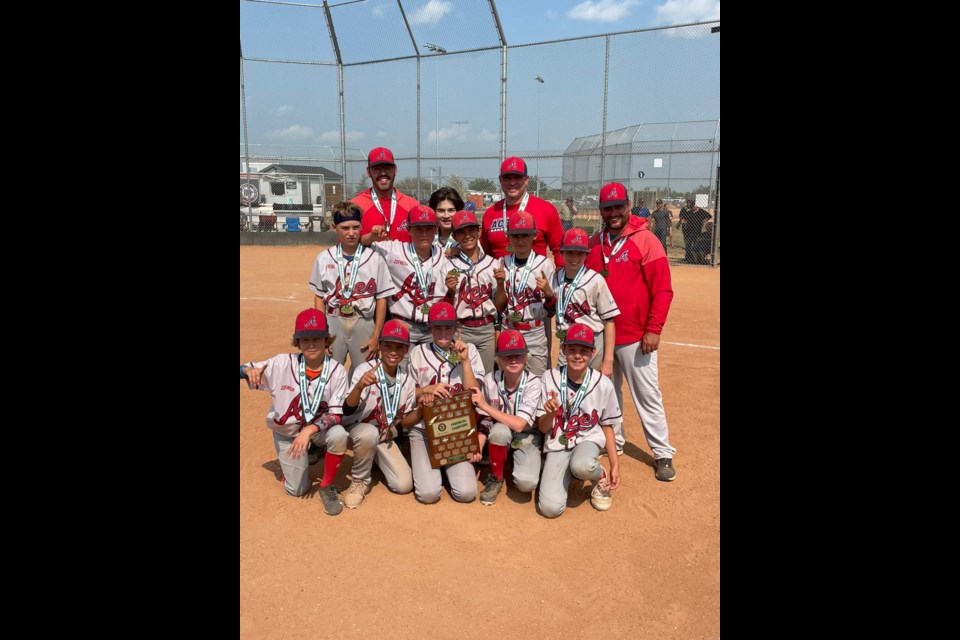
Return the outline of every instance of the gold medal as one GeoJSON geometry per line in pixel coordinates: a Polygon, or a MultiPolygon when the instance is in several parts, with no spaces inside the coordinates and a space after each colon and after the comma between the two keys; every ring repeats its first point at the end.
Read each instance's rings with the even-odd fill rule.
{"type": "Polygon", "coordinates": [[[458,277],[459,277],[460,273],[458,269],[453,269],[448,272],[447,276],[458,277]]]}
{"type": "Polygon", "coordinates": [[[601,272],[602,277],[606,278],[607,277],[609,276],[609,271],[605,266],[601,272]]]}
{"type": "Polygon", "coordinates": [[[513,312],[509,314],[509,318],[511,322],[516,323],[521,322],[522,320],[522,315],[517,312],[513,312]]]}
{"type": "Polygon", "coordinates": [[[523,446],[523,440],[521,439],[516,439],[516,438],[511,441],[511,445],[510,445],[512,449],[521,449],[523,446]]]}
{"type": "Polygon", "coordinates": [[[348,317],[354,315],[354,309],[352,305],[348,304],[341,307],[341,315],[348,317]]]}
{"type": "Polygon", "coordinates": [[[566,334],[566,330],[558,329],[556,332],[556,337],[561,340],[565,339],[566,334]]]}
{"type": "Polygon", "coordinates": [[[432,304],[426,303],[422,305],[421,310],[423,313],[428,314],[432,304]]]}
{"type": "Polygon", "coordinates": [[[563,445],[561,446],[566,446],[568,442],[568,438],[564,435],[561,435],[558,439],[559,444],[563,445]]]}
{"type": "Polygon", "coordinates": [[[512,244],[509,244],[505,247],[505,251],[509,253],[510,253],[514,252],[514,248],[512,244]]]}
{"type": "Polygon", "coordinates": [[[450,352],[447,357],[448,362],[453,365],[456,365],[460,363],[462,359],[458,353],[454,352],[450,352]]]}

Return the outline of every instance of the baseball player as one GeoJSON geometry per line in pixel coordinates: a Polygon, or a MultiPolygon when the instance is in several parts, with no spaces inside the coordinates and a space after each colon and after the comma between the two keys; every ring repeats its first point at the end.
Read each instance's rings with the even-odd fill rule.
{"type": "Polygon", "coordinates": [[[536,222],[532,247],[537,254],[545,256],[548,244],[551,250],[556,267],[563,267],[563,261],[560,252],[563,228],[558,212],[552,204],[528,193],[527,189],[529,181],[526,162],[519,157],[510,157],[503,161],[500,172],[500,182],[505,198],[495,203],[485,211],[483,218],[483,228],[480,242],[485,253],[492,255],[495,259],[503,257],[512,251],[511,240],[508,236],[508,221],[514,214],[528,212],[536,222]]]}
{"type": "MultiPolygon", "coordinates": [[[[654,453],[656,479],[671,482],[675,477],[672,459],[676,451],[669,443],[668,430],[658,379],[658,349],[662,332],[673,296],[668,260],[660,243],[648,227],[648,220],[629,216],[629,203],[624,185],[614,182],[601,188],[599,203],[604,226],[590,241],[591,252],[586,261],[587,267],[604,273],[611,292],[621,312],[614,320],[616,327],[613,384],[622,407],[622,381],[626,379],[649,446],[654,453]]],[[[621,425],[616,434],[618,451],[622,451],[625,440],[621,425]]]]}
{"type": "Polygon", "coordinates": [[[543,412],[541,394],[542,379],[526,370],[527,350],[523,336],[520,331],[508,329],[499,334],[496,351],[498,371],[488,373],[482,378],[483,388],[473,390],[472,399],[481,417],[479,428],[481,449],[487,441],[491,467],[479,498],[482,505],[493,505],[504,484],[503,467],[509,450],[513,450],[513,481],[518,490],[524,493],[532,493],[538,484],[541,466],[542,435],[535,425],[543,412]]]}
{"type": "MultiPolygon", "coordinates": [[[[556,313],[556,336],[562,341],[568,327],[577,322],[588,325],[596,336],[595,354],[589,365],[607,376],[612,376],[615,340],[615,330],[613,318],[620,313],[603,277],[598,273],[586,267],[584,261],[589,253],[587,233],[580,228],[572,228],[565,233],[562,249],[565,264],[563,269],[556,272],[550,283],[543,283],[538,278],[538,285],[546,295],[545,308],[556,313]]],[[[559,364],[565,365],[566,361],[561,349],[559,364]]]]}
{"type": "Polygon", "coordinates": [[[429,207],[418,205],[410,211],[408,225],[414,242],[404,242],[387,239],[385,227],[376,225],[371,232],[362,236],[361,243],[367,246],[373,246],[386,263],[396,290],[387,300],[392,317],[405,320],[409,323],[411,345],[429,342],[431,338],[427,323],[431,306],[445,299],[444,279],[451,268],[449,261],[433,244],[438,225],[435,212],[429,207]]]}
{"type": "Polygon", "coordinates": [[[342,512],[342,505],[333,482],[347,447],[347,431],[340,425],[343,401],[346,391],[346,373],[342,365],[326,354],[331,342],[324,313],[315,309],[306,309],[297,315],[292,343],[302,352],[298,354],[283,353],[263,361],[246,363],[240,367],[240,378],[248,380],[248,388],[269,391],[274,399],[266,418],[266,426],[273,431],[274,444],[282,471],[285,491],[291,496],[304,496],[310,487],[308,471],[307,450],[312,436],[326,446],[323,476],[319,492],[326,514],[334,516],[342,512]]]}
{"type": "MultiPolygon", "coordinates": [[[[434,304],[430,311],[429,323],[433,342],[412,347],[409,360],[409,371],[417,385],[417,397],[420,404],[431,404],[433,397],[446,397],[477,386],[477,376],[482,377],[485,373],[482,362],[474,345],[464,342],[461,337],[454,341],[457,322],[454,307],[446,301],[434,304]]],[[[403,426],[412,427],[409,438],[414,487],[417,499],[425,505],[440,501],[442,483],[441,470],[431,467],[422,407],[418,407],[404,418],[403,426]]],[[[472,502],[477,493],[476,475],[472,463],[480,460],[481,456],[479,452],[470,460],[452,464],[444,468],[450,485],[452,498],[459,502],[472,502]]]]}
{"type": "Polygon", "coordinates": [[[509,222],[508,231],[513,254],[502,259],[494,274],[497,284],[495,304],[499,312],[503,313],[505,327],[522,331],[529,353],[528,367],[533,374],[540,376],[550,367],[549,345],[545,336],[550,326],[549,312],[544,306],[545,296],[542,288],[537,285],[538,278],[547,283],[554,277],[554,266],[547,258],[532,251],[533,239],[537,232],[535,221],[530,213],[514,213],[509,222]]]}
{"type": "Polygon", "coordinates": [[[373,188],[361,192],[351,199],[364,212],[362,220],[362,234],[369,233],[374,226],[381,225],[385,227],[390,239],[408,242],[412,239],[406,229],[406,225],[409,211],[419,204],[415,198],[402,193],[394,187],[397,170],[392,150],[378,146],[368,154],[368,166],[366,172],[373,182],[373,188]]]}
{"type": "Polygon", "coordinates": [[[377,252],[359,245],[361,225],[361,210],[352,202],[341,202],[334,205],[333,212],[339,243],[320,253],[314,262],[309,285],[315,295],[314,306],[327,314],[330,332],[342,338],[334,343],[332,356],[339,362],[345,363],[348,351],[350,356],[350,369],[348,374],[351,381],[358,364],[377,357],[378,337],[386,319],[387,298],[397,292],[385,262],[377,252]]]}
{"type": "Polygon", "coordinates": [[[480,249],[478,241],[480,228],[473,213],[464,210],[457,213],[453,219],[453,236],[456,242],[448,259],[453,268],[446,274],[447,299],[455,306],[457,318],[464,340],[476,346],[486,371],[492,371],[494,363],[494,323],[497,311],[493,298],[497,285],[494,273],[497,263],[480,249]]]}
{"type": "Polygon", "coordinates": [[[544,446],[546,457],[538,495],[538,504],[541,514],[549,518],[559,517],[565,509],[571,477],[594,482],[590,502],[598,511],[605,511],[613,504],[610,491],[620,486],[619,461],[616,455],[614,427],[622,421],[622,414],[613,385],[609,378],[588,366],[595,352],[595,335],[586,324],[575,323],[569,327],[561,345],[568,364],[550,370],[543,376],[542,393],[544,415],[540,418],[539,429],[546,434],[544,446]],[[599,462],[598,457],[605,448],[610,462],[609,475],[599,462]]]}
{"type": "Polygon", "coordinates": [[[398,428],[402,417],[416,405],[415,382],[405,367],[399,366],[409,350],[409,328],[399,320],[387,321],[379,335],[380,358],[358,365],[353,377],[351,390],[343,404],[343,424],[349,431],[354,456],[351,485],[343,497],[343,502],[350,510],[360,506],[369,488],[374,460],[381,470],[391,491],[400,494],[410,493],[413,486],[411,470],[393,440],[398,434],[398,428]]]}

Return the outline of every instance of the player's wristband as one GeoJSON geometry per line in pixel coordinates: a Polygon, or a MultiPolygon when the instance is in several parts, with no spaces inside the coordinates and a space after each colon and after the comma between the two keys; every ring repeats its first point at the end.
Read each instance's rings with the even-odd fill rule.
{"type": "Polygon", "coordinates": [[[244,367],[242,364],[240,367],[240,379],[249,379],[244,371],[244,367]]]}

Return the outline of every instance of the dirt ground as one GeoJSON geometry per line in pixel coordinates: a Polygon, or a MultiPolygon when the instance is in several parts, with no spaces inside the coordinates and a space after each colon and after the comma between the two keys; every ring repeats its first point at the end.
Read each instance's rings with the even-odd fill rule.
{"type": "MultiPolygon", "coordinates": [[[[323,463],[311,467],[314,489],[303,499],[286,496],[279,481],[279,467],[264,419],[271,401],[268,393],[250,391],[240,382],[240,637],[252,639],[339,638],[483,638],[720,638],[720,269],[680,265],[672,268],[675,296],[660,348],[660,381],[676,457],[677,479],[671,483],[656,482],[650,453],[628,391],[624,390],[627,447],[621,461],[622,482],[609,512],[595,512],[581,483],[573,481],[567,511],[554,521],[539,516],[530,496],[519,493],[510,482],[494,506],[455,503],[446,489],[439,504],[421,506],[412,495],[391,494],[375,467],[373,486],[361,508],[326,517],[316,491],[323,463]]],[[[289,351],[295,314],[313,304],[306,282],[319,247],[240,247],[240,363],[289,351]]],[[[340,492],[348,488],[351,459],[348,452],[336,480],[340,492]]],[[[478,480],[485,478],[486,468],[479,468],[478,480]]]]}

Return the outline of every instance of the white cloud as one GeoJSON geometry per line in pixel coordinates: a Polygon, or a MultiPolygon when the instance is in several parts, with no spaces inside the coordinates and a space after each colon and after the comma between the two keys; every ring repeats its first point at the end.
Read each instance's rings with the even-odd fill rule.
{"type": "Polygon", "coordinates": [[[659,23],[678,24],[718,19],[720,18],[720,0],[668,0],[663,4],[655,7],[655,13],[659,23]]]}
{"type": "Polygon", "coordinates": [[[372,14],[377,17],[383,17],[385,14],[385,10],[384,5],[375,5],[372,11],[372,14]]]}
{"type": "Polygon", "coordinates": [[[499,139],[499,135],[497,133],[493,133],[488,130],[483,128],[478,135],[478,138],[483,141],[495,141],[499,139]]]}
{"type": "Polygon", "coordinates": [[[379,138],[383,138],[388,136],[387,132],[383,131],[384,130],[379,130],[375,135],[375,137],[379,138]]]}
{"type": "Polygon", "coordinates": [[[306,140],[314,137],[314,133],[312,128],[299,125],[293,125],[288,128],[274,131],[270,135],[273,137],[280,138],[286,140],[306,140]]]}
{"type": "Polygon", "coordinates": [[[295,110],[295,106],[286,104],[280,106],[277,110],[276,114],[279,116],[283,116],[287,115],[291,113],[295,110]]]}
{"type": "MultiPolygon", "coordinates": [[[[317,141],[322,142],[339,142],[340,136],[339,130],[332,130],[322,133],[317,137],[317,141]]],[[[359,131],[347,131],[344,136],[348,142],[362,140],[366,137],[366,133],[359,131]]]]}
{"type": "Polygon", "coordinates": [[[569,18],[595,22],[615,22],[629,15],[629,8],[640,4],[639,0],[599,0],[595,2],[587,0],[571,8],[567,14],[569,18]]]}
{"type": "Polygon", "coordinates": [[[452,10],[453,6],[452,2],[441,0],[429,0],[425,5],[414,11],[410,19],[411,24],[433,24],[437,23],[448,13],[452,10]]]}
{"type": "MultiPolygon", "coordinates": [[[[469,129],[468,125],[453,124],[448,128],[441,129],[439,133],[439,141],[442,143],[453,141],[460,142],[466,140],[466,134],[469,129]]],[[[437,131],[433,130],[428,133],[428,143],[437,143],[437,131]]]]}

